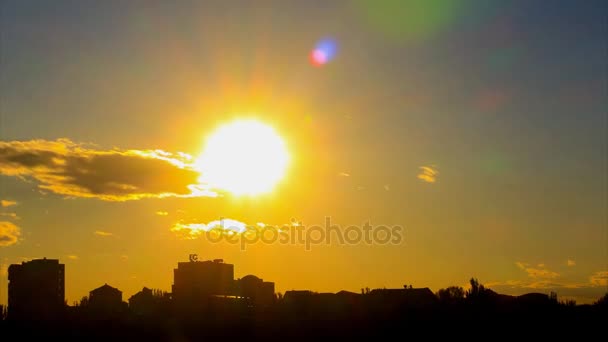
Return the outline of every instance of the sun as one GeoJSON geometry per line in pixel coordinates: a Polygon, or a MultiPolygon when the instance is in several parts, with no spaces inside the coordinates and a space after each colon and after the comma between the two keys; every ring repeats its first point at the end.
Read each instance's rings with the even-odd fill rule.
{"type": "Polygon", "coordinates": [[[289,154],[284,141],[272,127],[256,120],[236,120],[217,128],[207,139],[202,153],[197,160],[196,166],[201,174],[199,181],[215,188],[222,189],[236,195],[256,195],[270,192],[285,175],[289,160],[289,154]]]}

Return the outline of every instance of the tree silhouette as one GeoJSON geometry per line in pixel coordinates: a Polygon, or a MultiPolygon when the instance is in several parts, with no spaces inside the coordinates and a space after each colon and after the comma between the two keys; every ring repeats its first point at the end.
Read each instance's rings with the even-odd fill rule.
{"type": "Polygon", "coordinates": [[[474,278],[470,278],[470,289],[466,291],[466,299],[469,301],[478,303],[484,301],[486,297],[487,291],[485,287],[481,284],[479,283],[478,279],[474,278]]]}
{"type": "Polygon", "coordinates": [[[599,306],[608,308],[608,291],[604,296],[600,298],[595,302],[592,304],[599,306]]]}
{"type": "Polygon", "coordinates": [[[89,302],[89,297],[87,296],[83,296],[80,301],[79,305],[80,307],[84,307],[88,306],[89,302]]]}
{"type": "Polygon", "coordinates": [[[553,303],[558,303],[558,297],[556,292],[552,291],[551,290],[549,297],[550,301],[553,303]]]}
{"type": "Polygon", "coordinates": [[[451,286],[444,289],[440,289],[437,293],[437,297],[439,298],[440,302],[448,304],[453,304],[464,300],[465,296],[465,290],[461,287],[455,286],[451,286]]]}

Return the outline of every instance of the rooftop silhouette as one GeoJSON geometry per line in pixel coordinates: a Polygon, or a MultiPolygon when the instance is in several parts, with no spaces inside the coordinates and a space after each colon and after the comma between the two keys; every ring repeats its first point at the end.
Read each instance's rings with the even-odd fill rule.
{"type": "Polygon", "coordinates": [[[177,336],[195,339],[207,336],[248,336],[269,338],[315,336],[310,329],[314,328],[332,336],[376,336],[389,335],[405,326],[415,329],[418,323],[460,324],[472,320],[486,324],[529,323],[540,317],[549,318],[557,322],[567,320],[578,325],[589,326],[608,318],[608,294],[592,305],[576,305],[572,302],[558,300],[557,294],[531,293],[519,296],[502,295],[486,288],[475,279],[471,278],[469,290],[454,286],[433,293],[429,288],[415,288],[411,285],[400,288],[361,289],[360,293],[341,291],[334,293],[320,293],[308,290],[290,290],[282,294],[275,294],[274,284],[251,274],[238,279],[234,279],[234,266],[221,260],[179,262],[174,272],[174,282],[171,293],[145,287],[124,302],[120,290],[106,283],[90,291],[89,295],[73,306],[64,303],[64,265],[57,260],[44,258],[9,266],[9,297],[8,316],[3,315],[2,326],[12,332],[27,326],[36,326],[35,334],[40,336],[73,337],[141,338],[157,340],[172,340],[177,336]]]}

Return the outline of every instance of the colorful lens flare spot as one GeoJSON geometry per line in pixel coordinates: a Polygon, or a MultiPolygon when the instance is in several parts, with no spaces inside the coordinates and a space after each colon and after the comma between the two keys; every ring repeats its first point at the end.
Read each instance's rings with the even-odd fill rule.
{"type": "Polygon", "coordinates": [[[335,56],[337,51],[337,45],[335,41],[330,39],[323,39],[317,43],[313,51],[311,52],[310,57],[311,63],[315,66],[321,66],[327,63],[332,60],[335,56]]]}

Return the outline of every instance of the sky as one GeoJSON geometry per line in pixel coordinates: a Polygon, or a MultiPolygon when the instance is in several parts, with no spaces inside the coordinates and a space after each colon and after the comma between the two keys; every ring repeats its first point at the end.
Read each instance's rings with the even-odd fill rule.
{"type": "MultiPolygon", "coordinates": [[[[105,282],[122,290],[124,300],[145,286],[170,291],[174,267],[194,253],[202,260],[221,258],[235,266],[235,277],[252,274],[276,283],[276,290],[309,289],[320,292],[409,285],[437,290],[452,285],[465,285],[472,276],[500,293],[557,292],[560,297],[590,303],[608,291],[608,142],[607,2],[601,1],[365,1],[57,1],[49,2],[2,0],[0,8],[0,300],[6,304],[6,265],[40,257],[57,258],[66,265],[66,299],[70,304],[105,282]],[[240,197],[201,181],[201,170],[192,167],[214,130],[236,120],[254,120],[274,129],[289,152],[289,164],[282,178],[269,193],[240,197]],[[203,231],[224,217],[252,226],[323,227],[328,220],[342,232],[365,226],[399,228],[400,235],[386,244],[381,241],[345,243],[258,243],[247,245],[209,239],[203,231]]],[[[268,168],[268,164],[238,158],[233,165],[240,178],[268,168]]]]}

